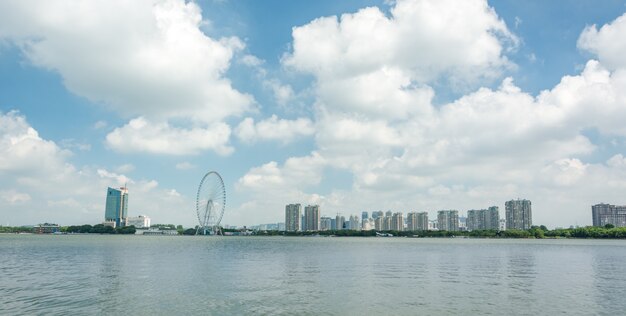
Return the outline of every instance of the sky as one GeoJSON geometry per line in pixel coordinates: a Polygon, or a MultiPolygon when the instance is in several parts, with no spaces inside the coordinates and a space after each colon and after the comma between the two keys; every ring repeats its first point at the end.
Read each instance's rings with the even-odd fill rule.
{"type": "Polygon", "coordinates": [[[129,186],[129,216],[149,215],[153,223],[196,224],[195,201],[198,184],[207,171],[219,171],[225,182],[227,202],[222,224],[239,226],[283,222],[286,203],[319,204],[323,216],[348,215],[369,211],[428,211],[432,219],[438,210],[457,209],[463,216],[467,210],[499,206],[503,217],[505,201],[518,198],[532,200],[533,224],[560,227],[591,225],[591,205],[599,203],[626,205],[626,1],[401,0],[369,1],[230,1],[139,0],[135,1],[7,1],[0,2],[0,225],[28,225],[51,222],[68,225],[103,222],[107,187],[129,186]]]}

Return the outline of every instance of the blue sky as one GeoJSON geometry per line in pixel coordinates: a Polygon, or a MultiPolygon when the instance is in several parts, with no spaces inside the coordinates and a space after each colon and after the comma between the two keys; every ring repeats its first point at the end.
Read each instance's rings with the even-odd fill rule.
{"type": "Polygon", "coordinates": [[[226,182],[228,206],[223,222],[236,226],[283,221],[285,203],[320,203],[323,215],[358,214],[364,210],[429,211],[432,218],[439,209],[468,210],[498,205],[504,214],[504,201],[517,197],[533,200],[533,222],[553,227],[591,224],[590,205],[601,202],[624,204],[626,131],[620,119],[626,115],[626,1],[467,1],[463,3],[421,0],[391,1],[143,1],[130,4],[51,1],[36,4],[10,0],[0,4],[0,225],[52,222],[63,224],[97,223],[103,219],[106,187],[129,183],[131,215],[147,214],[156,222],[194,225],[195,188],[206,171],[220,171],[226,182]]]}

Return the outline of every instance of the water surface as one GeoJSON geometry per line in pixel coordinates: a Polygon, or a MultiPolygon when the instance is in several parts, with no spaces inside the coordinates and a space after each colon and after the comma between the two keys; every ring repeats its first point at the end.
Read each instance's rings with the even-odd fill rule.
{"type": "Polygon", "coordinates": [[[117,236],[100,235],[0,235],[0,315],[33,314],[201,314],[216,315],[235,314],[366,315],[504,315],[616,315],[626,311],[626,241],[612,240],[504,240],[470,239],[260,237],[117,236]]]}

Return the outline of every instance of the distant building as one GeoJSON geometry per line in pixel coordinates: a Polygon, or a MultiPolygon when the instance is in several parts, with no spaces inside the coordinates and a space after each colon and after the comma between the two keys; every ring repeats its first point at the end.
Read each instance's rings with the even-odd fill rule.
{"type": "Polygon", "coordinates": [[[321,217],[320,220],[320,230],[323,231],[330,230],[332,225],[332,219],[329,217],[321,217]]]}
{"type": "Polygon", "coordinates": [[[428,213],[426,212],[411,212],[407,214],[407,225],[406,230],[411,231],[424,231],[429,229],[428,224],[428,213]]]}
{"type": "Polygon", "coordinates": [[[439,225],[438,224],[437,219],[433,220],[429,220],[428,225],[428,230],[437,230],[439,229],[439,225]]]}
{"type": "Polygon", "coordinates": [[[373,211],[372,214],[372,218],[375,219],[383,217],[384,215],[383,211],[373,211]]]}
{"type": "Polygon", "coordinates": [[[369,218],[368,213],[367,211],[363,211],[361,215],[361,221],[363,222],[369,218]]]}
{"type": "Polygon", "coordinates": [[[361,230],[361,226],[359,218],[357,215],[354,215],[349,217],[349,225],[348,229],[353,230],[361,230]]]}
{"type": "Polygon", "coordinates": [[[33,232],[37,234],[49,234],[56,233],[60,232],[60,228],[58,224],[45,223],[43,224],[39,224],[33,227],[33,232]]]}
{"type": "Polygon", "coordinates": [[[116,227],[120,227],[125,225],[125,221],[128,213],[128,190],[125,186],[118,189],[109,187],[107,190],[106,204],[105,211],[105,221],[110,221],[115,222],[116,227]]]}
{"type": "Polygon", "coordinates": [[[126,220],[126,225],[129,226],[134,226],[137,228],[149,228],[151,225],[151,220],[148,216],[142,215],[140,215],[136,217],[128,217],[126,220]]]}
{"type": "MultiPolygon", "coordinates": [[[[387,216],[383,217],[383,225],[382,230],[387,231],[391,230],[392,228],[392,215],[385,215],[387,216]]],[[[386,213],[390,213],[390,210],[389,212],[386,213]]]]}
{"type": "Polygon", "coordinates": [[[405,230],[404,229],[404,224],[403,213],[401,212],[397,212],[392,215],[391,221],[390,230],[401,231],[405,230]]]}
{"type": "Polygon", "coordinates": [[[466,222],[467,230],[499,230],[500,219],[499,216],[499,210],[497,206],[492,206],[487,209],[475,210],[471,210],[467,211],[467,218],[466,222]]]}
{"type": "Polygon", "coordinates": [[[305,207],[305,229],[308,231],[319,231],[320,229],[319,224],[320,226],[320,217],[319,206],[317,205],[310,205],[305,207]]]}
{"type": "Polygon", "coordinates": [[[616,227],[626,227],[626,206],[620,206],[605,204],[597,204],[592,206],[592,222],[593,226],[604,227],[606,224],[610,224],[616,227]]]}
{"type": "Polygon", "coordinates": [[[335,222],[336,228],[334,229],[338,230],[342,230],[344,226],[345,219],[344,216],[339,216],[341,215],[337,214],[335,222]]]}
{"type": "Polygon", "coordinates": [[[376,232],[377,231],[382,231],[383,229],[383,225],[384,217],[380,216],[381,217],[376,217],[374,220],[374,224],[376,232]]]}
{"type": "Polygon", "coordinates": [[[385,214],[386,217],[391,217],[392,215],[392,211],[390,210],[388,210],[385,214]]]}
{"type": "Polygon", "coordinates": [[[506,229],[506,219],[502,218],[501,220],[500,218],[499,225],[499,230],[501,231],[505,231],[506,229]]]}
{"type": "Polygon", "coordinates": [[[300,230],[301,205],[302,204],[287,204],[285,210],[285,231],[295,232],[300,230]]]}
{"type": "Polygon", "coordinates": [[[518,199],[505,202],[506,224],[506,230],[511,229],[526,230],[531,228],[532,224],[532,220],[531,201],[527,200],[521,200],[518,199]]]}
{"type": "Polygon", "coordinates": [[[459,231],[459,220],[458,211],[454,210],[441,210],[443,211],[438,211],[438,215],[437,219],[438,225],[438,229],[444,231],[459,231]]]}
{"type": "Polygon", "coordinates": [[[370,219],[365,219],[367,220],[363,220],[361,226],[363,231],[368,231],[373,229],[374,228],[373,221],[370,219]]]}

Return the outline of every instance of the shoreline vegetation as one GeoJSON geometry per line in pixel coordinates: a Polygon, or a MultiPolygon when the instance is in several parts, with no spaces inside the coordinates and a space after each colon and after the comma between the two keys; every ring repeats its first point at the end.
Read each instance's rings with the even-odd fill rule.
{"type": "MultiPolygon", "coordinates": [[[[604,227],[596,227],[592,226],[571,228],[558,228],[550,230],[543,226],[535,226],[527,230],[506,230],[502,231],[490,230],[456,231],[381,231],[371,230],[367,231],[347,230],[307,231],[290,232],[273,230],[253,231],[244,235],[261,236],[311,236],[334,237],[400,237],[423,238],[533,238],[537,239],[550,238],[604,239],[626,239],[626,227],[614,227],[610,224],[604,227]]],[[[60,227],[60,233],[77,234],[135,234],[136,230],[134,226],[115,228],[99,224],[97,225],[64,226],[60,227]]],[[[33,227],[25,226],[16,227],[0,226],[0,233],[34,233],[33,227]]],[[[195,235],[196,228],[183,229],[182,225],[176,226],[169,224],[167,225],[153,225],[153,227],[172,229],[176,229],[179,235],[195,235]]],[[[223,232],[233,235],[239,235],[247,230],[229,229],[223,229],[223,232]]]]}

